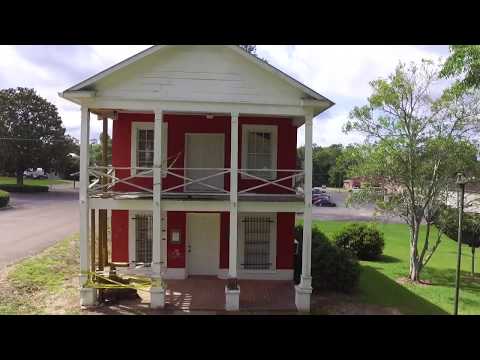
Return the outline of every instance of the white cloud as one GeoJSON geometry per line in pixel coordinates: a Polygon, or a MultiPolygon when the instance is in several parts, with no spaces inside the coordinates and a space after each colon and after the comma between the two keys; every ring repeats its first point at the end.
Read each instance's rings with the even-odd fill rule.
{"type": "MultiPolygon", "coordinates": [[[[341,132],[342,127],[348,119],[348,115],[353,106],[364,104],[370,93],[369,82],[380,77],[387,77],[400,61],[404,62],[419,61],[423,59],[439,60],[440,57],[448,55],[448,46],[404,46],[354,45],[350,46],[330,45],[305,45],[295,46],[259,45],[257,49],[258,55],[265,58],[272,64],[333,101],[336,105],[316,118],[314,122],[314,141],[319,145],[325,146],[335,143],[349,144],[353,141],[361,141],[361,136],[352,134],[346,135],[341,132]]],[[[303,131],[299,131],[298,144],[304,144],[303,131]]]]}

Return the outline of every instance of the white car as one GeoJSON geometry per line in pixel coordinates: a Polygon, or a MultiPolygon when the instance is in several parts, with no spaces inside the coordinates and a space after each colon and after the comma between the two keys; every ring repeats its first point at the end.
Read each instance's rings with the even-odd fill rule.
{"type": "Polygon", "coordinates": [[[31,168],[24,171],[24,176],[28,178],[37,179],[45,179],[49,177],[47,176],[42,168],[37,168],[35,169],[31,168]]]}

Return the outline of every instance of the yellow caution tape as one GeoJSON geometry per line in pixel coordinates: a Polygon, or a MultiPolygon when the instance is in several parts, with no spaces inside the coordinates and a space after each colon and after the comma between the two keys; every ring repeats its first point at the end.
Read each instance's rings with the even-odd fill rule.
{"type": "Polygon", "coordinates": [[[84,272],[83,275],[88,275],[88,279],[84,286],[93,288],[102,289],[116,289],[125,288],[132,289],[140,291],[149,292],[152,286],[160,286],[165,288],[166,284],[161,280],[155,279],[155,284],[151,279],[147,277],[137,276],[123,276],[122,279],[130,280],[133,283],[126,284],[116,281],[108,277],[99,274],[95,272],[84,272]],[[101,279],[108,283],[102,283],[95,280],[96,278],[101,279]]]}

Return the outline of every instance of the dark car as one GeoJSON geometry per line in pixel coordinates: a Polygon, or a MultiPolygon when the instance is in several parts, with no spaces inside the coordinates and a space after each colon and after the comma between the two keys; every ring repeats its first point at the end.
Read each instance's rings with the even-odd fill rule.
{"type": "Polygon", "coordinates": [[[312,202],[314,206],[325,207],[335,207],[336,205],[335,203],[330,200],[330,196],[325,194],[321,194],[313,196],[312,201],[312,202]]]}

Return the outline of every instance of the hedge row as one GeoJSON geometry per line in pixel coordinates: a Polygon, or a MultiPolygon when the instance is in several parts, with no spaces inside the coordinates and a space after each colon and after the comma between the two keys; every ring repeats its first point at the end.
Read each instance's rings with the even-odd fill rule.
{"type": "Polygon", "coordinates": [[[5,207],[8,205],[10,198],[9,193],[5,191],[0,190],[0,208],[5,207]]]}
{"type": "Polygon", "coordinates": [[[48,192],[49,188],[48,186],[38,185],[27,185],[7,184],[0,184],[0,190],[9,191],[7,192],[27,193],[48,192]]]}

